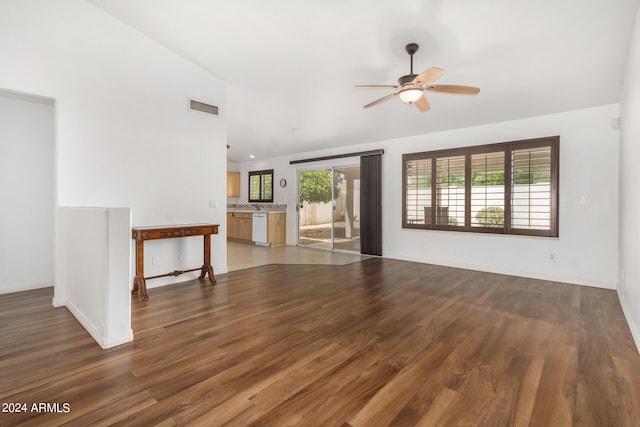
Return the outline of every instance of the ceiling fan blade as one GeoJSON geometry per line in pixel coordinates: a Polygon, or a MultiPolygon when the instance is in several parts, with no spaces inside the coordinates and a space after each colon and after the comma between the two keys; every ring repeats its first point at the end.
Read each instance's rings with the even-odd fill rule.
{"type": "Polygon", "coordinates": [[[396,85],[356,85],[355,88],[364,89],[396,89],[399,87],[396,85]]]}
{"type": "Polygon", "coordinates": [[[458,94],[476,94],[480,92],[480,89],[476,87],[456,85],[433,85],[426,87],[427,90],[435,92],[447,93],[458,94]]]}
{"type": "Polygon", "coordinates": [[[413,83],[423,85],[427,85],[441,77],[444,73],[444,70],[436,67],[432,67],[424,71],[414,78],[413,83]]]}
{"type": "Polygon", "coordinates": [[[395,93],[389,94],[385,96],[375,100],[370,103],[363,106],[363,108],[368,108],[373,106],[391,99],[397,95],[398,94],[396,91],[395,93]]]}
{"type": "Polygon", "coordinates": [[[424,112],[430,110],[430,104],[425,96],[423,95],[419,100],[414,103],[417,108],[422,112],[424,112]]]}

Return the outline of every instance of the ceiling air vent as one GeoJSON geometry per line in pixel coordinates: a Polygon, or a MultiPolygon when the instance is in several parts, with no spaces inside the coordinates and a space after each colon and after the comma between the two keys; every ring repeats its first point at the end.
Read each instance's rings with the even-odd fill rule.
{"type": "Polygon", "coordinates": [[[218,116],[218,107],[213,105],[208,104],[193,100],[190,100],[190,109],[193,110],[202,112],[213,115],[218,116]]]}

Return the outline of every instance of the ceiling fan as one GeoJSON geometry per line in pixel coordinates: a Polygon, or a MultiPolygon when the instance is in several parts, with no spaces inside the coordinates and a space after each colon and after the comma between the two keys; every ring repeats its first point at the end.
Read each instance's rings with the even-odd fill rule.
{"type": "Polygon", "coordinates": [[[400,100],[408,104],[413,104],[422,112],[430,110],[430,105],[425,95],[425,91],[444,93],[461,94],[475,94],[479,93],[480,89],[476,87],[455,85],[432,85],[431,83],[438,79],[444,74],[444,70],[436,67],[432,67],[417,75],[413,73],[413,56],[420,46],[415,43],[411,43],[405,46],[406,52],[411,56],[411,67],[410,74],[402,76],[398,80],[398,85],[356,85],[355,88],[376,89],[399,89],[395,92],[387,95],[373,101],[363,106],[363,108],[368,108],[386,101],[398,96],[400,100]]]}

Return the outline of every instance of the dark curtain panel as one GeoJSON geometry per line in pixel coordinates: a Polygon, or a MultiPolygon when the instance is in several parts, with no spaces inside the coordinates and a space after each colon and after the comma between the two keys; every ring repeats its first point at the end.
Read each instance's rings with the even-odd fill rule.
{"type": "Polygon", "coordinates": [[[360,165],[360,173],[361,177],[360,188],[360,211],[361,221],[360,225],[361,243],[361,253],[364,254],[382,256],[382,216],[381,193],[382,174],[381,165],[382,155],[371,155],[361,156],[360,165]]]}

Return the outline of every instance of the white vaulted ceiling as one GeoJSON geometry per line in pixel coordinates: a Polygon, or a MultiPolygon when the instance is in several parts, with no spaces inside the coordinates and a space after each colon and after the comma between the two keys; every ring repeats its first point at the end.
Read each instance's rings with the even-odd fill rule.
{"type": "Polygon", "coordinates": [[[226,117],[230,160],[243,161],[251,154],[263,158],[516,119],[618,102],[623,80],[623,72],[638,0],[367,0],[224,0],[87,0],[99,8],[227,81],[226,117]],[[423,113],[395,99],[366,110],[361,106],[389,92],[353,89],[355,84],[395,84],[398,77],[409,73],[409,57],[403,48],[411,41],[421,45],[413,60],[416,74],[433,65],[447,70],[437,83],[478,86],[482,90],[476,97],[428,93],[432,111],[423,113]]]}

